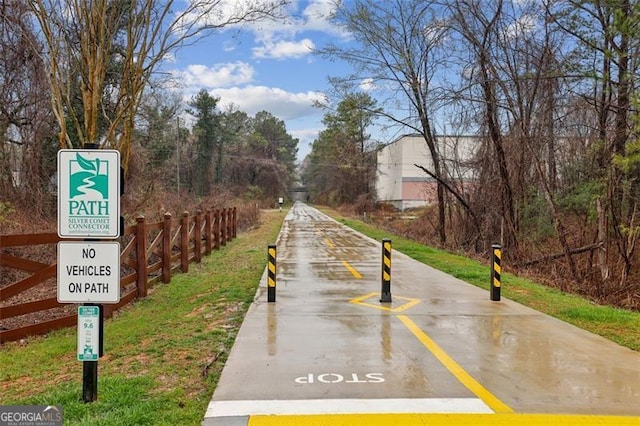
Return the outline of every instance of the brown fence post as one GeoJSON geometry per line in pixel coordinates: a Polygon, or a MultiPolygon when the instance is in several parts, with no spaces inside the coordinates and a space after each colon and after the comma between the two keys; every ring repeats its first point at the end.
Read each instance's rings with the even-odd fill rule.
{"type": "Polygon", "coordinates": [[[171,233],[172,223],[172,217],[171,213],[167,212],[164,215],[163,229],[162,256],[162,279],[163,283],[169,283],[171,279],[171,261],[172,249],[171,245],[172,237],[171,233]]]}
{"type": "Polygon", "coordinates": [[[230,234],[229,230],[230,220],[229,221],[230,215],[230,210],[231,209],[227,208],[224,210],[225,214],[225,232],[224,230],[225,238],[225,243],[230,241],[230,234]]]}
{"type": "Polygon", "coordinates": [[[219,209],[215,209],[214,215],[213,238],[213,245],[215,250],[219,250],[220,248],[220,211],[219,209]]]}
{"type": "Polygon", "coordinates": [[[233,213],[232,218],[233,216],[232,225],[232,238],[234,238],[234,240],[237,236],[237,209],[235,206],[233,209],[233,213]]]}
{"type": "Polygon", "coordinates": [[[189,264],[189,213],[185,211],[183,214],[181,222],[181,236],[180,240],[181,260],[181,272],[188,272],[189,264]]]}
{"type": "Polygon", "coordinates": [[[212,248],[212,214],[211,209],[207,209],[205,215],[205,255],[211,254],[212,248]]]}
{"type": "Polygon", "coordinates": [[[221,246],[225,246],[226,245],[227,235],[227,210],[225,207],[221,212],[221,246]]]}
{"type": "Polygon", "coordinates": [[[227,241],[231,241],[233,238],[232,224],[233,218],[233,211],[231,208],[227,209],[227,241]]]}
{"type": "Polygon", "coordinates": [[[202,210],[197,210],[194,218],[195,222],[194,227],[194,258],[195,262],[200,263],[202,256],[202,210]]]}
{"type": "Polygon", "coordinates": [[[137,269],[137,283],[138,297],[147,297],[147,265],[146,246],[147,248],[145,217],[139,215],[136,219],[137,223],[136,228],[136,247],[137,269]]]}

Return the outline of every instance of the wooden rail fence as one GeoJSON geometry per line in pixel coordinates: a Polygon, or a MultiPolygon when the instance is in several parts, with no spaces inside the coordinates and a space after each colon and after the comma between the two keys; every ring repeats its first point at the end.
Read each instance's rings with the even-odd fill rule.
{"type": "MultiPolygon", "coordinates": [[[[136,299],[146,296],[149,287],[158,282],[170,283],[172,273],[176,271],[187,272],[191,262],[200,262],[203,256],[221,248],[229,241],[236,237],[238,220],[236,207],[230,208],[200,211],[191,216],[186,212],[174,219],[170,213],[166,213],[162,222],[147,224],[144,217],[138,217],[135,225],[126,226],[121,237],[121,276],[120,280],[121,298],[119,304],[104,304],[105,317],[111,317],[114,311],[136,299]]],[[[54,244],[62,240],[55,232],[24,235],[0,235],[0,267],[15,269],[27,273],[27,277],[0,288],[0,321],[7,319],[67,306],[58,302],[55,296],[37,300],[24,301],[11,304],[6,301],[48,280],[57,278],[57,263],[49,264],[10,254],[10,249],[30,246],[54,244]]],[[[4,327],[0,331],[0,343],[18,340],[30,335],[44,334],[50,331],[77,324],[77,312],[65,312],[55,319],[31,320],[29,324],[8,329],[4,327]]]]}

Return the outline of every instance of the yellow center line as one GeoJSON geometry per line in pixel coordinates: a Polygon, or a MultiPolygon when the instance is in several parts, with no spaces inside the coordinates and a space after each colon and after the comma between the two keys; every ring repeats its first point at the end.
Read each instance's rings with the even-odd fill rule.
{"type": "Polygon", "coordinates": [[[356,279],[361,279],[362,277],[362,275],[353,267],[346,261],[342,261],[342,263],[352,274],[356,279]]]}
{"type": "Polygon", "coordinates": [[[479,398],[483,401],[496,413],[513,413],[514,411],[490,392],[478,382],[469,374],[425,333],[411,320],[405,315],[398,315],[397,317],[436,358],[465,386],[479,398]]]}
{"type": "MultiPolygon", "coordinates": [[[[352,266],[346,261],[342,261],[342,263],[346,269],[348,269],[356,279],[361,279],[362,275],[352,266]]],[[[325,244],[330,248],[335,248],[334,244],[329,238],[325,238],[325,244]]]]}

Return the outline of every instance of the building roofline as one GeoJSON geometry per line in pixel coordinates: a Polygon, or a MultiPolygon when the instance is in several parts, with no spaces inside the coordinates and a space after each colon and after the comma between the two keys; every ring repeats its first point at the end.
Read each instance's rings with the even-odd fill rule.
{"type": "MultiPolygon", "coordinates": [[[[409,137],[422,137],[422,134],[418,133],[406,133],[408,134],[403,134],[397,137],[390,142],[381,144],[377,150],[379,151],[385,148],[398,142],[404,138],[409,137]]],[[[455,138],[479,138],[482,136],[476,135],[466,135],[462,134],[458,135],[440,135],[436,134],[435,137],[438,138],[448,138],[446,137],[455,138]]]]}

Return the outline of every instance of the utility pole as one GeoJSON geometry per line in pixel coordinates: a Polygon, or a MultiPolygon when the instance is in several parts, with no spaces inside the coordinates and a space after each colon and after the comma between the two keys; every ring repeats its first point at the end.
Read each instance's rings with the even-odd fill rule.
{"type": "Polygon", "coordinates": [[[178,195],[180,192],[180,159],[179,155],[180,143],[180,122],[179,117],[176,117],[176,124],[177,122],[176,131],[176,160],[177,182],[177,189],[178,195]]]}

